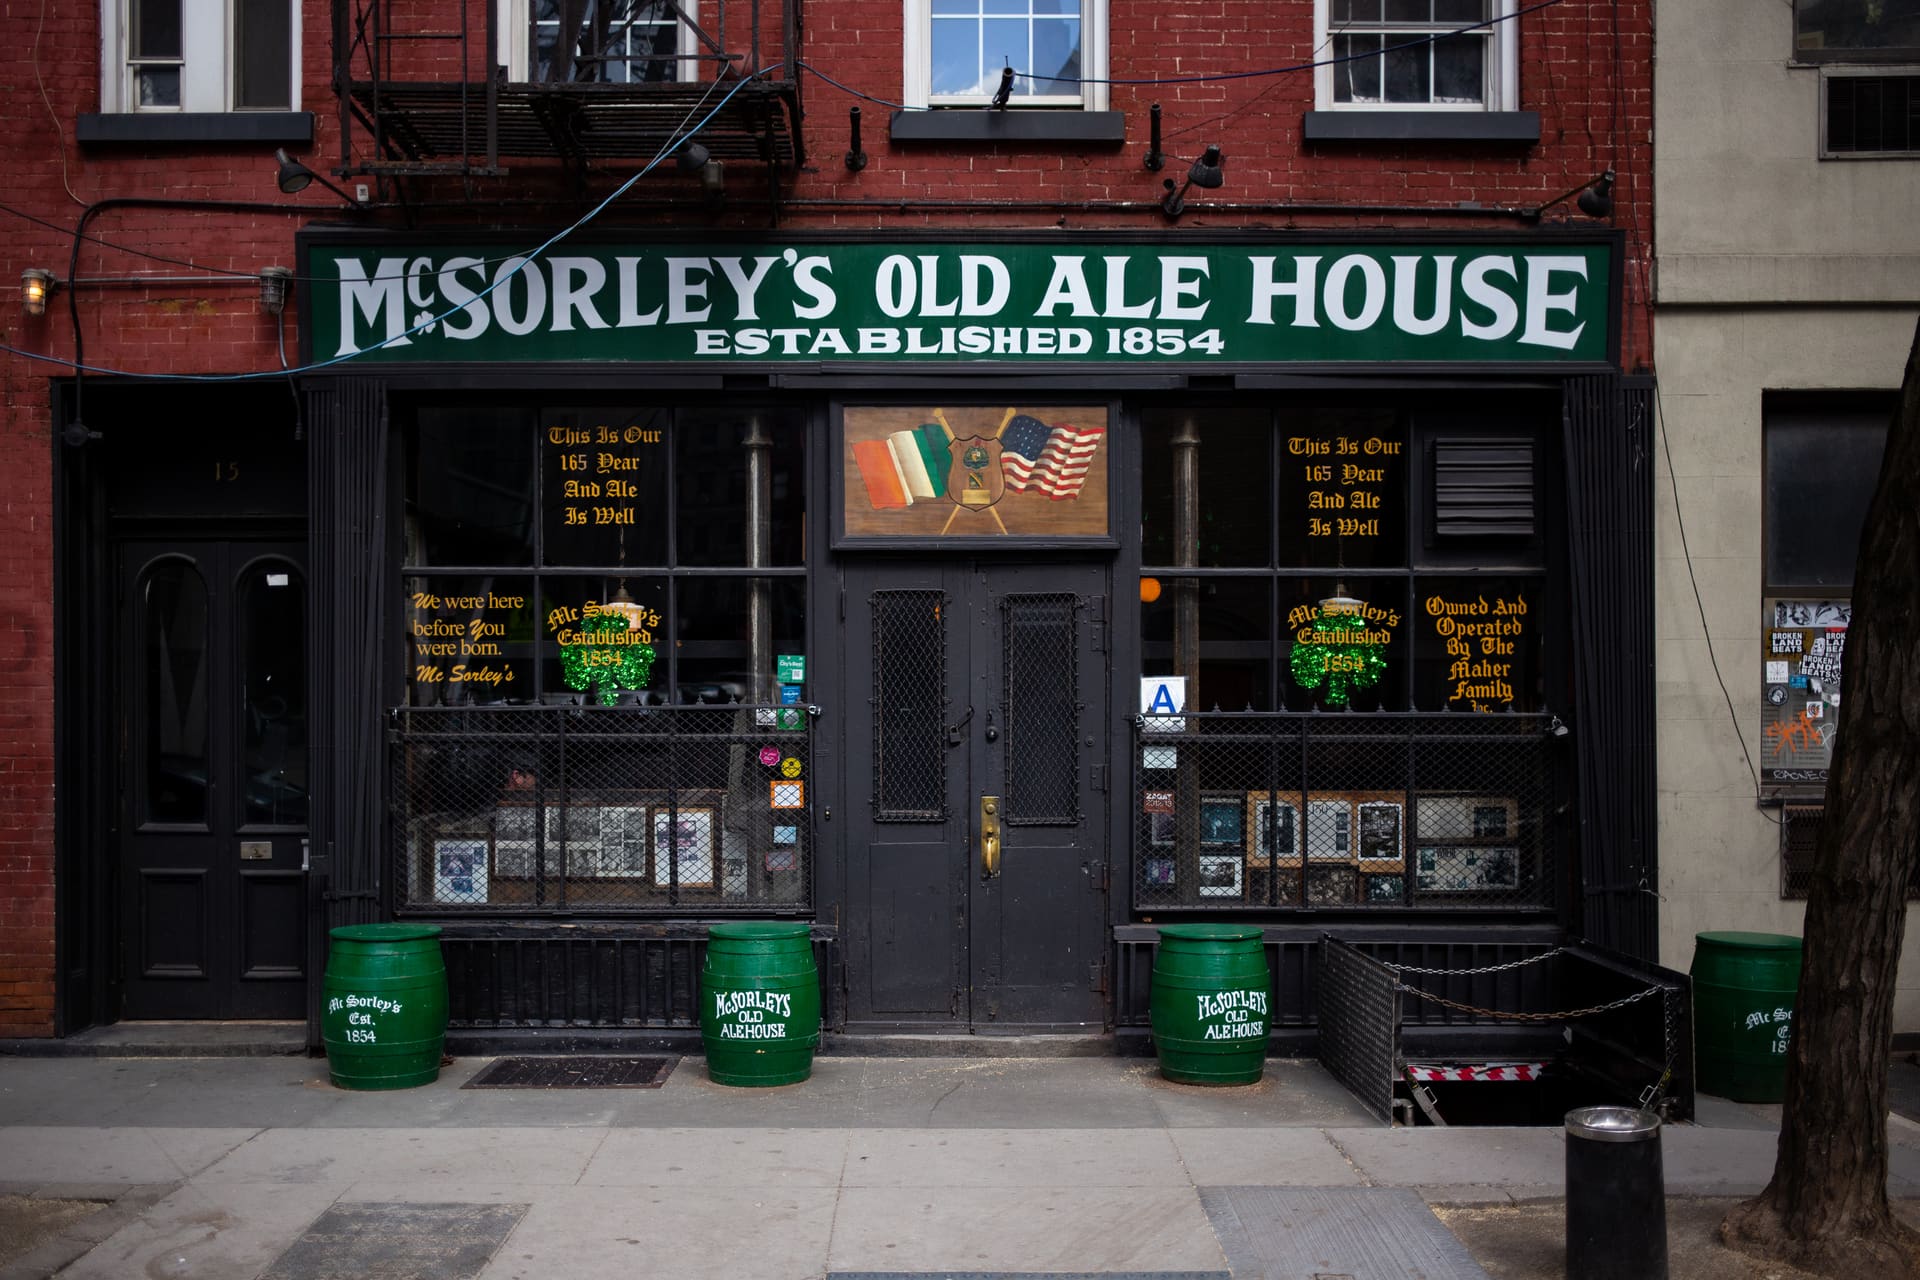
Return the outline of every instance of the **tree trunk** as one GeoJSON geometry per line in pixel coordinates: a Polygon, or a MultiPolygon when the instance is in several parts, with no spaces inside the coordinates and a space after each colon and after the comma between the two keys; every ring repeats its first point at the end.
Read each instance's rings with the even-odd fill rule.
{"type": "Polygon", "coordinates": [[[1788,1061],[1783,1121],[1774,1173],[1764,1193],[1732,1211],[1720,1229],[1726,1244],[1831,1275],[1855,1277],[1883,1272],[1920,1276],[1920,1238],[1892,1217],[1887,1198],[1887,1080],[1893,1003],[1909,883],[1920,838],[1920,501],[1920,330],[1918,326],[1856,564],[1852,619],[1847,634],[1839,730],[1816,852],[1804,930],[1804,964],[1788,1061]]]}

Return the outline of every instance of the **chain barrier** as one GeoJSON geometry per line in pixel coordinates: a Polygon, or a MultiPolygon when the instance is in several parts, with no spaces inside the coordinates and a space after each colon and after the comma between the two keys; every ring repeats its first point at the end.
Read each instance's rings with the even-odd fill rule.
{"type": "Polygon", "coordinates": [[[1475,968],[1457,969],[1426,968],[1380,961],[1386,967],[1399,973],[1456,976],[1479,976],[1517,969],[1550,959],[1567,951],[1566,947],[1557,947],[1540,954],[1509,962],[1475,968]]]}
{"type": "Polygon", "coordinates": [[[1622,1008],[1665,991],[1663,987],[1653,986],[1605,1004],[1577,1010],[1546,1012],[1512,1012],[1487,1009],[1451,1000],[1402,983],[1395,983],[1399,991],[1457,1011],[1490,1018],[1526,1022],[1562,1021],[1597,1015],[1622,1008]]]}

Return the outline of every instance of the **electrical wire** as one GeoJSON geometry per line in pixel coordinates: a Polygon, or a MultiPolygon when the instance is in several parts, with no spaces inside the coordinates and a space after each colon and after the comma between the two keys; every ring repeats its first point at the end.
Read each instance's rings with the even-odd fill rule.
{"type": "Polygon", "coordinates": [[[37,87],[48,112],[55,132],[61,165],[63,189],[75,203],[84,206],[88,203],[76,194],[71,187],[65,136],[58,113],[53,106],[40,66],[40,47],[50,0],[42,0],[39,20],[30,54],[30,59],[37,87]]]}
{"type": "MultiPolygon", "coordinates": [[[[234,374],[142,373],[73,361],[0,343],[0,351],[86,373],[142,378],[155,381],[223,384],[302,375],[341,365],[438,325],[504,286],[548,250],[590,222],[708,124],[742,88],[778,66],[773,64],[737,81],[692,129],[670,140],[640,170],[636,171],[586,213],[530,250],[501,260],[521,259],[518,265],[475,294],[470,301],[420,320],[400,334],[363,349],[286,370],[267,370],[234,374]]],[[[697,113],[721,82],[716,80],[688,112],[687,120],[697,113]]]]}
{"type": "Polygon", "coordinates": [[[1735,707],[1719,664],[1692,560],[1684,525],[1684,519],[1671,452],[1670,437],[1664,418],[1663,402],[1657,381],[1653,387],[1656,420],[1668,469],[1683,557],[1701,621],[1711,665],[1723,696],[1754,786],[1754,800],[1759,812],[1777,826],[1783,821],[1767,811],[1762,801],[1760,779],[1735,707]]]}

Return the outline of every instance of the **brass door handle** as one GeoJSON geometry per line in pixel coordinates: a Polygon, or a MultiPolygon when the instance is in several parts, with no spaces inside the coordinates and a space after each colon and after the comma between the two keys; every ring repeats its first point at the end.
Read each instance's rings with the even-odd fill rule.
{"type": "Polygon", "coordinates": [[[997,797],[983,796],[980,803],[980,843],[982,878],[989,879],[996,877],[1000,871],[1001,844],[997,797]]]}

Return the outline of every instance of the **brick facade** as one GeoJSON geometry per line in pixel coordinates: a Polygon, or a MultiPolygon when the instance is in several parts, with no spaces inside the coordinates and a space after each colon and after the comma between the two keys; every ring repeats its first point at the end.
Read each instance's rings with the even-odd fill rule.
{"type": "MultiPolygon", "coordinates": [[[[1311,72],[1162,86],[1113,85],[1110,104],[1127,122],[1124,146],[890,146],[886,106],[863,102],[865,170],[846,169],[847,108],[859,101],[803,73],[808,168],[790,183],[783,230],[852,230],[923,226],[1163,230],[1161,179],[1179,175],[1208,142],[1225,150],[1226,186],[1193,194],[1180,229],[1429,228],[1521,231],[1533,224],[1508,214],[1462,214],[1460,205],[1528,210],[1611,167],[1619,174],[1613,225],[1627,233],[1622,367],[1651,362],[1647,281],[1651,230],[1651,4],[1552,5],[1521,17],[1521,108],[1541,114],[1540,143],[1302,145],[1302,115],[1314,105],[1311,72]],[[1166,170],[1144,171],[1149,103],[1163,104],[1166,170]],[[1365,205],[1433,207],[1433,214],[1366,211],[1365,205]],[[1301,213],[1286,206],[1340,206],[1340,211],[1301,213]]],[[[241,273],[232,283],[95,284],[56,292],[45,316],[26,318],[14,299],[0,309],[3,342],[30,352],[71,359],[76,351],[71,301],[88,365],[139,374],[278,370],[277,324],[260,310],[254,276],[264,265],[294,265],[293,235],[310,217],[343,218],[338,202],[317,184],[297,197],[277,193],[270,146],[76,146],[76,117],[99,108],[100,13],[80,4],[15,7],[0,19],[8,68],[0,77],[0,169],[10,176],[0,215],[0,290],[11,292],[28,266],[86,278],[195,274],[196,267],[241,273]],[[86,241],[76,257],[70,231],[89,208],[86,241]],[[195,264],[191,267],[125,253],[115,244],[195,264]],[[195,201],[238,202],[259,208],[193,208],[195,201]]],[[[7,602],[0,628],[0,1036],[49,1036],[55,1032],[53,457],[59,446],[50,408],[62,367],[1,353],[0,596],[7,602]]],[[[1176,5],[1113,0],[1110,75],[1116,80],[1258,71],[1314,58],[1312,5],[1210,0],[1176,5]]],[[[895,0],[817,0],[804,8],[803,58],[835,79],[886,100],[901,96],[902,6],[895,0]]],[[[568,169],[519,162],[509,178],[410,186],[406,194],[419,226],[482,218],[538,228],[583,208],[568,169]]],[[[620,223],[765,229],[767,205],[750,192],[759,175],[741,164],[724,210],[710,214],[671,165],[635,189],[635,206],[609,214],[620,223]],[[662,212],[659,196],[685,197],[662,212]]],[[[329,5],[305,4],[302,106],[316,114],[316,143],[305,158],[324,172],[339,153],[329,5]]],[[[362,222],[398,228],[408,215],[386,189],[362,222]]],[[[600,171],[586,185],[596,195],[625,174],[600,171]]],[[[1577,216],[1562,203],[1545,220],[1577,216]]]]}

